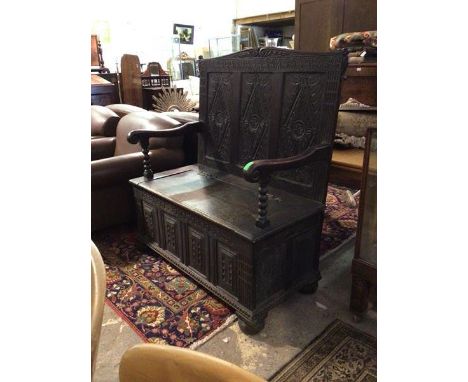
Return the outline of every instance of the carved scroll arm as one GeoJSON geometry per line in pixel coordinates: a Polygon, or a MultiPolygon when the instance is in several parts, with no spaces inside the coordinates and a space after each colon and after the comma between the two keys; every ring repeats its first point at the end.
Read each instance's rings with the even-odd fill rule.
{"type": "Polygon", "coordinates": [[[258,216],[256,221],[256,225],[261,228],[268,226],[269,222],[267,216],[267,186],[271,178],[272,172],[281,171],[297,168],[309,163],[319,161],[329,160],[332,146],[328,144],[324,144],[318,146],[313,149],[299,155],[283,158],[275,159],[257,160],[247,163],[243,169],[244,178],[249,182],[254,183],[259,183],[258,196],[258,216]]]}
{"type": "Polygon", "coordinates": [[[143,176],[149,180],[153,179],[153,172],[150,161],[149,152],[149,138],[163,138],[179,136],[190,133],[200,132],[203,125],[202,122],[196,121],[194,122],[189,122],[171,129],[153,130],[134,130],[130,132],[127,137],[128,142],[134,144],[140,143],[144,157],[143,162],[144,171],[143,176]]]}

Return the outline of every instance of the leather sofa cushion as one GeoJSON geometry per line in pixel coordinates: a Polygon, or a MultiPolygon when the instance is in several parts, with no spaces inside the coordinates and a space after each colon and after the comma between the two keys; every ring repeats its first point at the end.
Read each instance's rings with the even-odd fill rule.
{"type": "Polygon", "coordinates": [[[103,136],[108,137],[115,136],[116,132],[116,127],[120,119],[120,117],[114,112],[106,107],[97,105],[91,105],[91,136],[103,136]]]}
{"type": "MultiPolygon", "coordinates": [[[[114,155],[117,156],[131,153],[140,152],[141,148],[139,144],[132,144],[127,141],[127,137],[129,132],[140,129],[155,130],[159,130],[173,128],[181,124],[179,122],[167,116],[151,111],[144,111],[142,112],[134,112],[123,117],[120,121],[117,129],[116,140],[116,147],[114,155]]],[[[183,148],[183,137],[159,138],[150,138],[150,149],[161,148],[163,147],[168,149],[179,148],[183,148]]]]}

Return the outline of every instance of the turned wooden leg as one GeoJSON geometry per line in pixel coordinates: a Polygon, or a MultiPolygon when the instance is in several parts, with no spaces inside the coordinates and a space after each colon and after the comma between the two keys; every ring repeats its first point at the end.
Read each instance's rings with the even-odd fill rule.
{"type": "Polygon", "coordinates": [[[268,196],[267,195],[267,187],[269,179],[260,181],[258,191],[258,214],[256,224],[259,228],[263,228],[268,227],[270,223],[267,217],[268,196]]]}
{"type": "Polygon", "coordinates": [[[145,139],[141,139],[140,142],[142,148],[142,152],[144,157],[143,162],[143,166],[144,170],[143,174],[144,178],[148,180],[152,180],[154,175],[153,171],[151,167],[151,163],[149,153],[149,139],[147,138],[145,139]]]}
{"type": "Polygon", "coordinates": [[[303,287],[300,290],[301,293],[306,294],[314,294],[316,291],[318,287],[318,281],[316,281],[316,282],[308,284],[307,284],[303,287]]]}
{"type": "Polygon", "coordinates": [[[356,315],[355,319],[359,320],[360,316],[367,311],[368,307],[369,289],[369,283],[361,278],[353,275],[352,282],[351,294],[350,305],[350,310],[356,315]]]}
{"type": "Polygon", "coordinates": [[[254,335],[258,333],[264,328],[266,315],[264,317],[249,321],[243,319],[239,317],[238,323],[240,328],[242,332],[248,335],[254,335]]]}

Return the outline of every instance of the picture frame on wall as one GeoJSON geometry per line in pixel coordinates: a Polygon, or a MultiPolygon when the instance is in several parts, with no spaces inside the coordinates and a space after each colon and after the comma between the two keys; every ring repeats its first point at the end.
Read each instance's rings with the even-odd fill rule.
{"type": "Polygon", "coordinates": [[[178,36],[180,41],[180,44],[193,44],[194,34],[194,26],[192,25],[178,24],[174,24],[173,29],[173,34],[178,36]]]}

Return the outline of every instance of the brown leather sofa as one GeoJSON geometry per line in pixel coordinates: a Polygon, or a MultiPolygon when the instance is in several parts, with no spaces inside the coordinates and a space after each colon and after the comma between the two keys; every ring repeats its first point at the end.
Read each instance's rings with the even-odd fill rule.
{"type": "Polygon", "coordinates": [[[121,118],[122,117],[130,113],[138,111],[144,111],[144,109],[132,105],[122,104],[117,104],[105,106],[91,105],[91,160],[95,160],[113,156],[115,148],[116,132],[117,125],[121,118]]]}
{"type": "MultiPolygon", "coordinates": [[[[172,128],[181,124],[173,118],[151,111],[143,111],[139,112],[133,112],[122,117],[117,124],[114,149],[112,155],[91,161],[91,200],[92,208],[91,215],[92,231],[119,224],[131,222],[135,220],[133,196],[128,180],[142,176],[143,172],[143,157],[140,146],[131,144],[127,140],[127,136],[130,131],[137,129],[152,129],[156,130],[172,128]]],[[[153,171],[158,172],[182,166],[187,162],[183,147],[183,136],[174,138],[156,138],[150,139],[150,155],[153,171]]]]}

